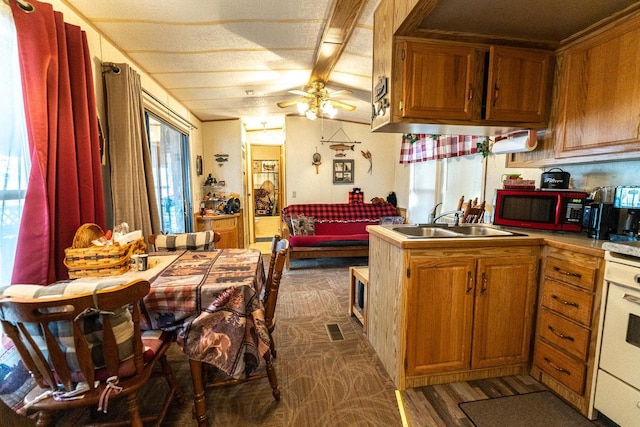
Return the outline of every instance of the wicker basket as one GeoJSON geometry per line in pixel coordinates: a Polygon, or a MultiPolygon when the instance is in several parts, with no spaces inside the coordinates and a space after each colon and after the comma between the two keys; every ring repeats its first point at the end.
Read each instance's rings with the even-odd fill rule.
{"type": "Polygon", "coordinates": [[[70,278],[91,277],[120,275],[128,271],[130,267],[130,259],[133,254],[146,253],[146,245],[143,239],[139,239],[128,244],[124,245],[115,244],[110,246],[95,246],[83,247],[91,235],[100,237],[101,230],[100,227],[94,224],[85,224],[78,229],[74,238],[73,247],[65,249],[65,256],[64,263],[68,270],[70,278]]]}

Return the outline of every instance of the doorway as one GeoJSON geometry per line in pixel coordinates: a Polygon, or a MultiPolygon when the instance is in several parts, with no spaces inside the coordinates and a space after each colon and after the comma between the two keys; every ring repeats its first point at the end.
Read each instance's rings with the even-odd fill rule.
{"type": "Polygon", "coordinates": [[[283,182],[282,145],[259,145],[251,144],[251,192],[253,200],[253,208],[251,214],[253,219],[254,233],[254,243],[263,243],[270,242],[275,234],[281,234],[281,212],[283,200],[283,182]]]}

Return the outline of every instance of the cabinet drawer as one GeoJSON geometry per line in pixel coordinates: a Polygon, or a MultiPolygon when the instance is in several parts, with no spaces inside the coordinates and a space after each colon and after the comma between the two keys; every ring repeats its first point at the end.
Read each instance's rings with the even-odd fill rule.
{"type": "Polygon", "coordinates": [[[567,355],[555,349],[542,341],[538,341],[536,345],[536,351],[534,357],[534,362],[537,367],[578,394],[582,395],[584,390],[586,366],[567,355]]]}
{"type": "Polygon", "coordinates": [[[586,362],[587,356],[590,334],[590,330],[563,318],[542,307],[540,314],[540,319],[538,335],[569,353],[586,362]]]}
{"type": "Polygon", "coordinates": [[[582,324],[586,326],[590,326],[593,296],[591,294],[568,286],[552,280],[545,279],[543,288],[542,305],[582,324]]]}
{"type": "Polygon", "coordinates": [[[583,264],[573,263],[565,259],[561,259],[553,257],[548,257],[546,260],[544,276],[558,281],[571,284],[585,289],[590,291],[594,289],[596,270],[589,266],[583,264]]]}

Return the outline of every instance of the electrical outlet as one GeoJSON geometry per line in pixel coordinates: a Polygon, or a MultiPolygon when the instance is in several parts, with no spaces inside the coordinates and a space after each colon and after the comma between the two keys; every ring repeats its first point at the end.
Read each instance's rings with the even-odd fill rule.
{"type": "Polygon", "coordinates": [[[292,194],[292,198],[296,198],[297,194],[296,191],[293,191],[292,194]]]}

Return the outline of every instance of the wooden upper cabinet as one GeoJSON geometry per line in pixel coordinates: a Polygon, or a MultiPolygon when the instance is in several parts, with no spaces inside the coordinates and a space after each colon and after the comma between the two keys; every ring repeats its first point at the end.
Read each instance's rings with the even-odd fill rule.
{"type": "Polygon", "coordinates": [[[487,87],[486,120],[525,122],[546,122],[551,84],[553,57],[551,53],[546,51],[506,47],[502,46],[490,46],[490,63],[487,87]]]}
{"type": "Polygon", "coordinates": [[[476,65],[476,51],[473,47],[457,46],[406,41],[403,46],[402,59],[403,63],[402,116],[413,118],[473,120],[476,112],[472,102],[475,96],[481,96],[481,90],[475,81],[476,65]]]}
{"type": "Polygon", "coordinates": [[[563,57],[560,82],[558,137],[556,148],[556,158],[614,154],[640,150],[640,55],[640,16],[626,22],[566,50],[563,57]]]}
{"type": "Polygon", "coordinates": [[[402,82],[400,104],[400,111],[403,118],[410,119],[429,120],[434,123],[465,123],[481,125],[507,124],[546,125],[552,82],[553,54],[548,51],[497,46],[483,47],[462,44],[408,40],[400,44],[402,75],[398,82],[402,82]],[[484,67],[488,61],[488,72],[484,67]]]}

